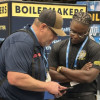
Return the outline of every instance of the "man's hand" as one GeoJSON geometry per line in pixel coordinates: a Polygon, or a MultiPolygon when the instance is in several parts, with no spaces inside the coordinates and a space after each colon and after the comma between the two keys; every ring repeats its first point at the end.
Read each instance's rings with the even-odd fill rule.
{"type": "Polygon", "coordinates": [[[66,91],[65,89],[64,91],[59,94],[53,96],[56,98],[59,98],[60,97],[67,92],[66,91]]]}
{"type": "Polygon", "coordinates": [[[89,68],[91,68],[93,64],[90,62],[86,63],[81,69],[82,70],[87,70],[87,71],[91,69],[89,68]]]}
{"type": "Polygon", "coordinates": [[[57,98],[58,98],[64,94],[66,93],[66,91],[62,92],[60,91],[68,88],[63,86],[62,86],[56,82],[50,81],[52,82],[47,82],[46,88],[47,86],[47,91],[52,94],[57,98]]]}

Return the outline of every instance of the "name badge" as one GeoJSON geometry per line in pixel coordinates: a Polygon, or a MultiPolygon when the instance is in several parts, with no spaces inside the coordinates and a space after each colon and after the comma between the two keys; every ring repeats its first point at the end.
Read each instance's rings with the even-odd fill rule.
{"type": "Polygon", "coordinates": [[[70,82],[71,87],[72,86],[74,86],[80,83],[77,82],[70,82]]]}
{"type": "Polygon", "coordinates": [[[46,81],[47,82],[51,81],[51,78],[49,72],[47,70],[47,74],[46,81]]]}

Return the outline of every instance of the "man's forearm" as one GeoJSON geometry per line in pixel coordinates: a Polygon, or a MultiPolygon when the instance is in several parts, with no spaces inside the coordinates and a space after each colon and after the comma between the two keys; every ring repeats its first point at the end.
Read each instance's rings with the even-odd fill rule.
{"type": "Polygon", "coordinates": [[[61,97],[62,93],[59,91],[62,90],[68,88],[60,85],[56,82],[51,81],[49,82],[45,82],[37,80],[36,79],[31,77],[30,75],[18,72],[13,72],[9,71],[7,74],[7,78],[10,85],[13,85],[21,89],[30,91],[34,91],[41,92],[48,91],[50,93],[54,95],[59,94],[61,97]]]}
{"type": "MultiPolygon", "coordinates": [[[[20,89],[23,89],[23,90],[28,90],[28,91],[46,91],[46,82],[42,82],[42,81],[37,80],[33,78],[27,74],[23,74],[23,73],[16,73],[16,72],[14,72],[15,73],[15,79],[12,78],[12,79],[8,79],[8,82],[12,85],[13,85],[20,88],[20,89]]],[[[14,76],[14,75],[12,74],[14,76]]],[[[13,73],[13,72],[12,72],[13,73]]]]}
{"type": "Polygon", "coordinates": [[[83,82],[81,83],[86,82],[90,82],[94,80],[94,78],[95,80],[99,72],[99,70],[98,69],[92,68],[88,71],[86,70],[73,70],[68,68],[62,67],[62,69],[60,73],[61,73],[66,76],[70,79],[77,82],[83,82]],[[92,73],[92,74],[91,75],[91,73],[92,73]]]}
{"type": "Polygon", "coordinates": [[[57,81],[62,83],[66,82],[70,82],[71,80],[62,74],[57,72],[57,71],[51,69],[49,70],[50,74],[52,80],[57,81]]]}
{"type": "Polygon", "coordinates": [[[43,82],[35,79],[29,76],[30,77],[28,77],[25,79],[19,80],[21,81],[17,84],[17,88],[18,87],[24,90],[35,91],[47,91],[46,88],[46,82],[43,82]],[[24,84],[23,85],[23,83],[24,83],[24,84]]]}

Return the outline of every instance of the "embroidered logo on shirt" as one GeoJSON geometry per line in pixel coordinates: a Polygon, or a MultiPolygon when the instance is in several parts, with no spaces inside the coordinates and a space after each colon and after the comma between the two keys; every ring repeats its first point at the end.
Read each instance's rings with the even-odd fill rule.
{"type": "Polygon", "coordinates": [[[40,57],[42,55],[39,53],[36,54],[35,55],[34,53],[33,58],[40,57]]]}
{"type": "Polygon", "coordinates": [[[82,50],[79,55],[78,60],[84,60],[86,56],[86,51],[84,50],[82,50]]]}
{"type": "Polygon", "coordinates": [[[94,61],[94,65],[96,65],[100,66],[100,61],[94,61]]]}

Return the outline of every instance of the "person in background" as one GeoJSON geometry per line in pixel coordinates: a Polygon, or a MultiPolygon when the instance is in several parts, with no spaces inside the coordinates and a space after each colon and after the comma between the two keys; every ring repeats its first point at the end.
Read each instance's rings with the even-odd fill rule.
{"type": "Polygon", "coordinates": [[[48,58],[50,69],[50,73],[52,80],[58,81],[61,85],[69,87],[67,90],[66,94],[59,98],[54,99],[57,100],[96,100],[96,96],[95,95],[97,91],[97,83],[96,79],[99,74],[100,70],[100,45],[93,40],[89,37],[90,25],[91,27],[92,20],[90,16],[87,12],[78,12],[73,15],[73,18],[70,25],[70,38],[62,41],[58,43],[54,44],[50,52],[49,58],[48,58]]]}
{"type": "Polygon", "coordinates": [[[8,37],[6,39],[3,43],[1,48],[0,49],[0,100],[43,100],[44,98],[44,91],[47,91],[52,94],[56,97],[62,96],[64,93],[65,92],[61,93],[60,90],[65,89],[67,88],[63,86],[62,86],[56,82],[51,81],[49,82],[45,82],[47,74],[48,64],[45,54],[44,50],[45,46],[50,45],[53,40],[57,39],[57,36],[63,36],[67,35],[61,30],[63,24],[63,20],[60,14],[55,11],[51,10],[43,10],[39,16],[39,18],[36,18],[33,23],[32,25],[28,25],[24,27],[23,31],[18,31],[12,34],[8,37]],[[28,34],[29,33],[33,34],[32,35],[32,36],[28,34]],[[32,37],[33,35],[33,39],[32,37]]]}

